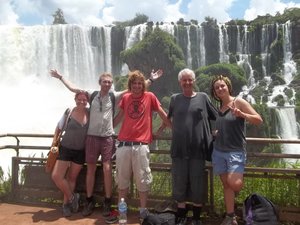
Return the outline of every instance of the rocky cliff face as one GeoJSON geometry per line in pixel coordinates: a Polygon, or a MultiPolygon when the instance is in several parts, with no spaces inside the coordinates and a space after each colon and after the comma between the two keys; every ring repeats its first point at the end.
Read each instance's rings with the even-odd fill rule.
{"type": "Polygon", "coordinates": [[[293,58],[297,63],[299,69],[300,63],[300,19],[293,24],[292,33],[292,44],[293,54],[293,58]]]}

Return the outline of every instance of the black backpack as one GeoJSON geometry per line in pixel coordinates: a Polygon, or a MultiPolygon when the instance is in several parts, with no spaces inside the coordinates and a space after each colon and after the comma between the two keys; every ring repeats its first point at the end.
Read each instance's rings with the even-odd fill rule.
{"type": "MultiPolygon", "coordinates": [[[[109,96],[112,103],[113,117],[115,114],[115,96],[113,92],[109,92],[109,96]]],[[[92,103],[92,102],[95,97],[99,92],[100,91],[94,91],[91,95],[89,101],[90,107],[92,103]]]]}
{"type": "Polygon", "coordinates": [[[142,225],[175,225],[175,217],[174,213],[167,212],[165,213],[149,213],[145,219],[143,220],[142,225]]]}
{"type": "Polygon", "coordinates": [[[275,206],[270,200],[263,196],[256,193],[253,193],[248,196],[245,200],[243,206],[243,216],[246,223],[246,225],[279,225],[278,216],[275,206]]]}

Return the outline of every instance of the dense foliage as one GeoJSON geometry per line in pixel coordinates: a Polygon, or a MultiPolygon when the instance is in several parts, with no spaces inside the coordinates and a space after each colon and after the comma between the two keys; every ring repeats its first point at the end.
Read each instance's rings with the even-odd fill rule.
{"type": "Polygon", "coordinates": [[[178,88],[177,75],[180,70],[185,67],[184,55],[183,55],[182,51],[176,43],[171,35],[163,31],[158,28],[154,28],[153,32],[149,33],[143,40],[134,46],[130,49],[121,52],[121,57],[128,66],[130,70],[134,70],[139,69],[148,77],[152,69],[156,70],[162,68],[164,69],[164,75],[154,84],[156,85],[151,86],[151,90],[157,94],[160,99],[165,96],[170,94],[171,92],[175,92],[179,91],[178,88]]]}
{"type": "Polygon", "coordinates": [[[129,26],[133,26],[145,23],[148,21],[149,17],[147,15],[143,14],[140,14],[138,12],[132,20],[122,21],[123,22],[117,21],[113,22],[113,24],[119,26],[124,27],[129,26]]]}
{"type": "Polygon", "coordinates": [[[229,77],[231,80],[233,88],[233,95],[237,95],[242,88],[243,86],[247,84],[247,79],[246,79],[244,71],[236,64],[232,64],[218,63],[219,64],[214,64],[207,66],[202,67],[196,70],[195,72],[197,76],[197,79],[196,83],[200,91],[203,91],[209,94],[210,94],[211,90],[211,80],[213,76],[218,75],[223,75],[229,77]]]}
{"type": "Polygon", "coordinates": [[[53,25],[58,24],[67,24],[67,22],[65,20],[63,12],[60,8],[58,8],[53,15],[52,14],[54,20],[53,21],[53,25]]]}

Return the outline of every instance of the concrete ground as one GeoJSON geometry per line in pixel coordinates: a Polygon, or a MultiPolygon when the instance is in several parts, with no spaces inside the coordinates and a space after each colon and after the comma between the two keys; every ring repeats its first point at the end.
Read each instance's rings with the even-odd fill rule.
{"type": "MultiPolygon", "coordinates": [[[[80,212],[77,213],[68,218],[62,218],[61,207],[54,205],[48,206],[34,205],[30,204],[12,203],[0,203],[0,218],[1,224],[6,225],[29,225],[33,224],[62,225],[66,225],[70,224],[75,225],[104,225],[106,224],[101,214],[100,209],[96,208],[94,213],[88,217],[83,217],[80,212]]],[[[131,212],[128,216],[128,225],[136,225],[140,224],[138,217],[137,212],[131,212]]],[[[222,218],[206,218],[202,220],[204,225],[217,225],[221,224],[222,218]]]]}

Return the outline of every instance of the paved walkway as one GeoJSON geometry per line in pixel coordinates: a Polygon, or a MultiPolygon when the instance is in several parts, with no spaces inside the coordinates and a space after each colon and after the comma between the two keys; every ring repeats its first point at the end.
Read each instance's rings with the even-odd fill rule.
{"type": "MultiPolygon", "coordinates": [[[[47,206],[23,204],[17,203],[18,204],[8,203],[0,203],[0,218],[1,224],[6,225],[30,225],[34,224],[61,225],[106,225],[101,214],[100,210],[96,208],[95,212],[91,216],[87,217],[83,217],[80,212],[77,213],[68,218],[62,218],[61,207],[53,205],[51,206],[47,206]]],[[[137,212],[131,212],[128,217],[128,225],[139,225],[139,220],[137,216],[137,212]]],[[[203,222],[204,225],[217,225],[221,224],[222,218],[206,218],[203,222]]],[[[243,223],[238,222],[242,225],[243,223]]],[[[117,223],[113,225],[118,225],[117,223]]]]}
{"type": "MultiPolygon", "coordinates": [[[[106,225],[101,215],[100,210],[96,209],[94,213],[89,217],[83,217],[80,212],[75,214],[68,218],[62,217],[61,208],[57,206],[46,207],[34,205],[28,205],[4,203],[0,203],[0,218],[1,224],[6,225],[28,225],[33,224],[62,225],[66,225],[70,224],[75,225],[106,225]]],[[[136,215],[129,215],[128,221],[128,225],[138,225],[139,221],[136,215]]]]}

